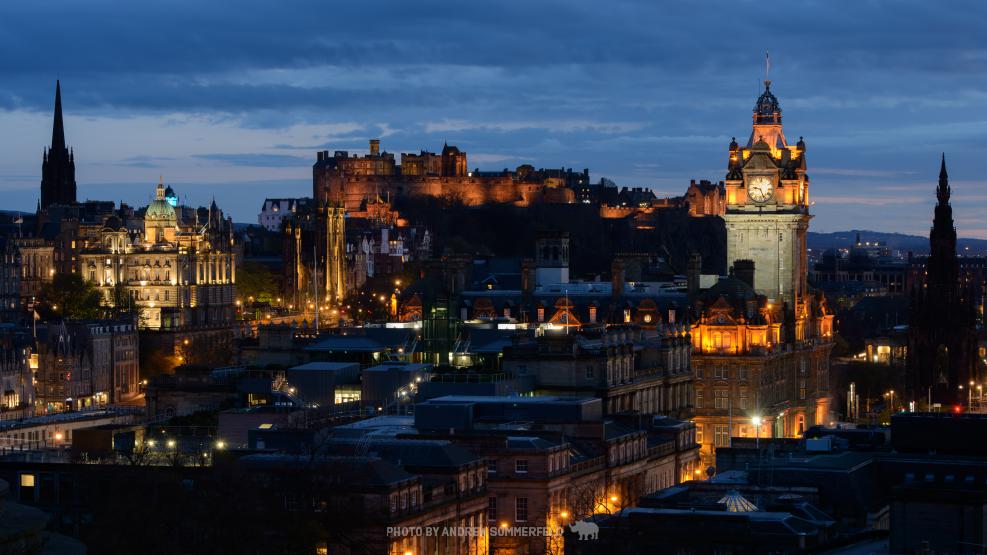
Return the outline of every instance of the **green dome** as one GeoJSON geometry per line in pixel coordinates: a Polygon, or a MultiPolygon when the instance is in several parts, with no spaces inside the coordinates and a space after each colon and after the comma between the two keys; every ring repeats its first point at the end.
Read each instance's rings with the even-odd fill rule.
{"type": "Polygon", "coordinates": [[[175,221],[177,216],[174,208],[165,200],[153,200],[146,210],[145,220],[158,220],[175,221]]]}
{"type": "Polygon", "coordinates": [[[161,221],[174,223],[177,219],[176,212],[173,206],[167,201],[164,187],[163,180],[157,185],[156,192],[156,199],[150,203],[145,212],[145,221],[161,221]]]}

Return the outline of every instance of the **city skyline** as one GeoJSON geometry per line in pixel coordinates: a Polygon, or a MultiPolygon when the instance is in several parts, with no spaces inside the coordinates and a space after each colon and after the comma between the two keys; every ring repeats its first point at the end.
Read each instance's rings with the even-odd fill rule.
{"type": "Polygon", "coordinates": [[[121,27],[111,15],[122,9],[108,3],[83,7],[62,6],[69,16],[46,22],[46,8],[9,5],[1,68],[8,77],[0,88],[0,128],[19,130],[0,141],[0,186],[11,209],[33,210],[40,178],[40,155],[50,130],[55,78],[62,79],[67,142],[76,149],[80,198],[117,199],[144,205],[160,174],[193,204],[205,204],[214,196],[240,222],[253,222],[264,196],[297,196],[307,193],[316,149],[365,151],[367,138],[379,138],[388,152],[437,150],[445,140],[469,153],[471,166],[490,170],[530,163],[538,167],[588,167],[594,180],[606,176],[622,186],[650,186],[660,195],[682,195],[690,179],[723,180],[722,156],[732,135],[746,141],[747,116],[764,78],[764,50],[771,51],[771,75],[791,140],[804,135],[813,165],[815,231],[841,231],[865,220],[873,230],[926,234],[938,156],[944,150],[950,163],[958,232],[962,237],[987,237],[976,213],[987,205],[980,189],[982,132],[977,113],[987,88],[976,72],[984,64],[984,45],[975,31],[981,18],[974,9],[945,12],[921,4],[861,6],[857,18],[835,18],[829,6],[809,7],[796,13],[764,13],[753,4],[708,5],[704,11],[626,4],[600,15],[588,5],[526,7],[518,3],[443,14],[445,32],[422,37],[413,24],[434,12],[391,5],[389,18],[376,18],[356,6],[339,6],[325,16],[348,24],[325,26],[313,4],[274,9],[257,3],[234,13],[218,8],[187,7],[180,18],[159,6],[123,8],[132,23],[121,27]],[[881,18],[881,29],[866,22],[881,18]]]}

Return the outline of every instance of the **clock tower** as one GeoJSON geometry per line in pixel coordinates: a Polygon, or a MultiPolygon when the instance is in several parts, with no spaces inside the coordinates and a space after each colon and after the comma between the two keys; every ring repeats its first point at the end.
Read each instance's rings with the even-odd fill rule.
{"type": "Polygon", "coordinates": [[[779,305],[786,302],[799,316],[805,312],[807,269],[806,238],[810,219],[808,195],[809,179],[805,172],[805,144],[801,137],[794,147],[788,144],[783,132],[780,105],[770,89],[771,81],[765,81],[765,88],[754,106],[752,131],[746,145],[741,148],[734,138],[729,147],[728,170],[725,183],[727,205],[724,217],[726,226],[728,267],[738,260],[751,260],[755,262],[754,289],[779,305]]]}

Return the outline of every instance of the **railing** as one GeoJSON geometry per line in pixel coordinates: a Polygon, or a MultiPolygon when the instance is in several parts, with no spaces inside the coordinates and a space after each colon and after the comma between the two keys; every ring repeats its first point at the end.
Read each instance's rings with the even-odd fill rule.
{"type": "Polygon", "coordinates": [[[568,472],[573,473],[579,473],[587,471],[595,470],[604,466],[606,461],[605,455],[592,458],[572,464],[568,468],[568,472]]]}
{"type": "Polygon", "coordinates": [[[510,379],[513,375],[506,373],[491,373],[487,374],[469,373],[432,373],[430,381],[434,382],[451,383],[480,383],[504,381],[510,379]]]}
{"type": "Polygon", "coordinates": [[[648,456],[653,457],[657,457],[672,454],[675,452],[675,441],[668,441],[648,448],[648,456]]]}

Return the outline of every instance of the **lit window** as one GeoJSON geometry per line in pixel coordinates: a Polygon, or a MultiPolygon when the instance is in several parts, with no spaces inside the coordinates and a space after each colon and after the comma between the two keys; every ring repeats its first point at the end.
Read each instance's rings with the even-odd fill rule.
{"type": "Polygon", "coordinates": [[[723,426],[718,425],[714,427],[714,445],[717,447],[725,447],[729,446],[730,440],[729,430],[728,426],[723,425],[723,426]]]}
{"type": "Polygon", "coordinates": [[[21,487],[25,487],[32,488],[35,486],[35,475],[31,474],[22,474],[20,477],[20,483],[21,487]]]}
{"type": "Polygon", "coordinates": [[[729,402],[729,394],[727,390],[720,389],[716,389],[714,392],[714,407],[717,409],[724,409],[728,408],[729,402]]]}

